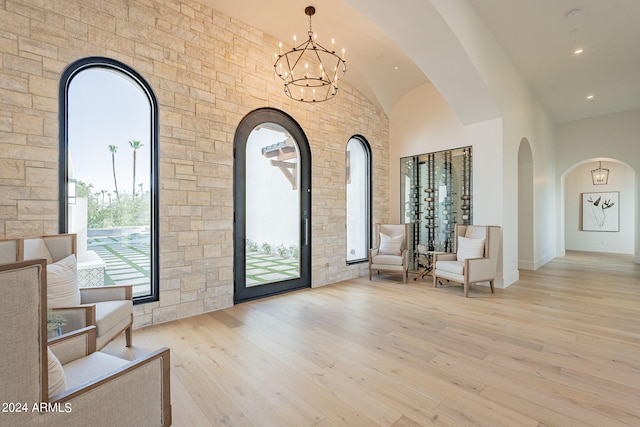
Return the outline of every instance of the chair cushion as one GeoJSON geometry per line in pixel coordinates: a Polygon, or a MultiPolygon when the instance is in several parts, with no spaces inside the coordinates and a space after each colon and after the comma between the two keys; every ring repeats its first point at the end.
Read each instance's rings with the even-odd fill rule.
{"type": "Polygon", "coordinates": [[[115,301],[107,301],[95,303],[96,311],[96,319],[97,335],[100,336],[107,332],[125,319],[130,321],[133,310],[132,300],[117,300],[115,301]]]}
{"type": "Polygon", "coordinates": [[[377,255],[372,258],[372,264],[381,265],[395,265],[402,266],[403,262],[403,257],[395,255],[377,255]]]}
{"type": "Polygon", "coordinates": [[[48,365],[48,396],[51,397],[61,393],[67,390],[66,380],[63,369],[61,364],[49,347],[47,347],[48,365]]]}
{"type": "Polygon", "coordinates": [[[482,258],[484,254],[485,239],[474,239],[466,237],[458,236],[457,258],[459,262],[469,258],[482,258]]]}
{"type": "Polygon", "coordinates": [[[435,266],[436,270],[446,272],[462,275],[464,274],[464,261],[438,261],[435,266]]]}
{"type": "Polygon", "coordinates": [[[24,256],[26,260],[34,259],[38,259],[42,258],[46,260],[48,265],[54,262],[51,254],[46,245],[43,239],[39,238],[35,238],[31,239],[24,239],[24,256]]]}
{"type": "Polygon", "coordinates": [[[64,372],[69,390],[113,371],[127,364],[129,361],[100,352],[95,352],[85,357],[82,357],[64,365],[64,372]]]}
{"type": "Polygon", "coordinates": [[[47,264],[47,305],[54,308],[75,306],[79,305],[81,301],[79,288],[77,284],[77,265],[75,255],[72,254],[55,263],[47,264]]]}
{"type": "Polygon", "coordinates": [[[383,233],[380,233],[380,242],[379,253],[385,255],[391,255],[400,256],[403,240],[403,236],[401,235],[391,237],[383,233]]]}

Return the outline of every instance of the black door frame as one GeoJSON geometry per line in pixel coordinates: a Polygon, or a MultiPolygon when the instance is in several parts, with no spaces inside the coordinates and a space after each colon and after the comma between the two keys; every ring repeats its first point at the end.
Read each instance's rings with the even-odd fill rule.
{"type": "Polygon", "coordinates": [[[271,108],[261,108],[248,113],[241,121],[236,130],[234,140],[234,290],[234,303],[238,303],[303,288],[311,288],[311,154],[308,140],[301,126],[289,115],[279,110],[271,108]],[[299,255],[300,277],[296,278],[248,288],[246,286],[246,153],[246,144],[251,133],[258,125],[268,122],[277,124],[285,128],[291,135],[298,145],[300,157],[299,161],[300,181],[300,248],[299,255]]]}

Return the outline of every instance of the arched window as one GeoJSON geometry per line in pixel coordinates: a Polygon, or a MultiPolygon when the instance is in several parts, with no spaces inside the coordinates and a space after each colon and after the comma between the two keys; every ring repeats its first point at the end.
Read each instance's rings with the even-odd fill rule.
{"type": "Polygon", "coordinates": [[[371,238],[371,151],[368,143],[364,137],[356,135],[349,140],[346,150],[346,222],[347,250],[346,259],[348,264],[367,261],[371,238]]]}
{"type": "Polygon", "coordinates": [[[77,233],[78,273],[80,286],[115,285],[133,285],[134,302],[158,301],[158,110],[156,97],[148,83],[134,70],[122,63],[108,58],[90,57],[73,62],[63,73],[60,86],[60,174],[60,233],[77,233]]]}

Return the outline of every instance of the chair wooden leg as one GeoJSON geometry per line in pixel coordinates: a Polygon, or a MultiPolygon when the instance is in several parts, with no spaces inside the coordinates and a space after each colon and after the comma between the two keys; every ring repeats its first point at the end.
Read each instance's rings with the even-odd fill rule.
{"type": "Polygon", "coordinates": [[[470,285],[468,283],[464,283],[464,296],[467,297],[468,297],[469,287],[470,285]]]}
{"type": "Polygon", "coordinates": [[[125,330],[126,346],[127,347],[131,347],[132,343],[132,326],[130,326],[125,330]]]}
{"type": "Polygon", "coordinates": [[[437,288],[437,278],[434,270],[432,274],[433,280],[433,282],[434,288],[437,288]]]}
{"type": "Polygon", "coordinates": [[[491,279],[490,284],[491,293],[495,293],[494,286],[494,280],[492,280],[491,279]]]}

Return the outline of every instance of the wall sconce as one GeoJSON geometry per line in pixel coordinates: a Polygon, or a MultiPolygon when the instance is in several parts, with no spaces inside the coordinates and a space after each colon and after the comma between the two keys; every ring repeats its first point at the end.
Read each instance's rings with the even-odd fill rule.
{"type": "Polygon", "coordinates": [[[76,180],[74,179],[69,179],[68,182],[68,188],[67,186],[68,194],[68,204],[76,204],[76,180]]]}
{"type": "Polygon", "coordinates": [[[605,185],[608,183],[609,169],[603,168],[601,162],[599,162],[599,166],[598,168],[591,171],[592,181],[593,185],[605,185]]]}

